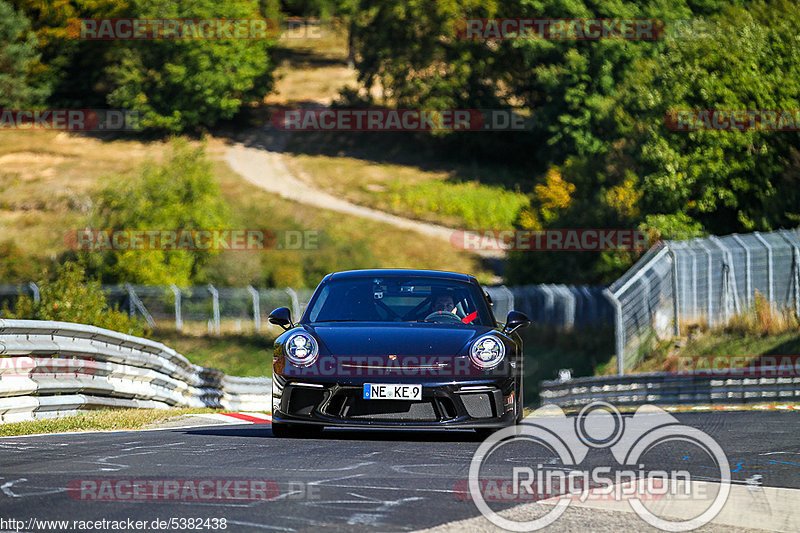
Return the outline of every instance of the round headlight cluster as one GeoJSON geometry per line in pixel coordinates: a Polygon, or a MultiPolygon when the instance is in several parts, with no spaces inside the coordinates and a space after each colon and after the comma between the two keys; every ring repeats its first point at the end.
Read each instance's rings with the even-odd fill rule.
{"type": "Polygon", "coordinates": [[[289,361],[294,364],[300,366],[307,366],[313,363],[317,359],[318,353],[318,346],[316,341],[310,334],[303,332],[299,332],[290,336],[286,341],[284,345],[284,350],[289,361]]]}
{"type": "Polygon", "coordinates": [[[470,359],[475,365],[482,369],[492,368],[498,365],[504,357],[505,353],[505,347],[502,341],[493,335],[489,334],[479,338],[478,340],[474,342],[470,349],[470,359]]]}

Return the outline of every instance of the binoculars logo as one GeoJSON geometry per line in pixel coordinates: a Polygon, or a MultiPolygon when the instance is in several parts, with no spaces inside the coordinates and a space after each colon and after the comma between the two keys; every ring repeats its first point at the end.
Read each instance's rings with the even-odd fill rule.
{"type": "Polygon", "coordinates": [[[584,407],[576,417],[567,417],[561,408],[550,405],[537,410],[520,425],[505,428],[493,434],[479,446],[471,461],[468,481],[470,496],[481,513],[495,525],[515,532],[534,531],[550,525],[561,516],[576,497],[576,488],[580,489],[580,501],[590,497],[590,484],[602,487],[602,494],[616,498],[624,497],[636,514],[652,526],[667,531],[688,531],[707,524],[720,512],[729,495],[731,482],[730,467],[725,453],[716,441],[699,429],[682,424],[674,417],[662,409],[651,405],[640,407],[632,417],[623,417],[615,407],[605,402],[594,402],[584,407]],[[686,520],[668,520],[658,516],[644,505],[643,500],[655,499],[680,486],[689,494],[692,486],[689,471],[644,470],[641,462],[644,455],[660,444],[676,443],[699,448],[715,462],[720,476],[719,488],[709,506],[696,516],[686,520]],[[515,442],[520,443],[521,439],[531,441],[549,450],[561,464],[548,463],[546,472],[540,464],[535,471],[529,467],[514,467],[512,491],[516,495],[525,490],[529,494],[549,494],[548,503],[554,503],[552,509],[544,515],[529,521],[516,521],[502,516],[490,508],[483,494],[480,475],[490,456],[502,447],[515,442]],[[581,469],[581,464],[592,449],[608,449],[617,464],[581,469]],[[613,477],[608,475],[612,468],[634,468],[622,471],[631,483],[620,492],[621,479],[618,471],[615,485],[613,477]],[[638,485],[632,492],[629,485],[638,485]]]}

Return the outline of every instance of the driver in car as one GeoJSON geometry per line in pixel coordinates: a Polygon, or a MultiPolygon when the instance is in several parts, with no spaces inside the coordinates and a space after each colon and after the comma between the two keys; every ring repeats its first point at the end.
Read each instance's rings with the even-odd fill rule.
{"type": "Polygon", "coordinates": [[[436,296],[433,301],[431,308],[431,312],[444,312],[455,313],[456,310],[455,305],[453,298],[450,294],[444,293],[436,296]]]}

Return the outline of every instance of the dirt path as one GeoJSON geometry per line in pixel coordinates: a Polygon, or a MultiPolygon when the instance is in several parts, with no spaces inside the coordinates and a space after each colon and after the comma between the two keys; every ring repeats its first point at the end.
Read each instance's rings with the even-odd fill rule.
{"type": "MultiPolygon", "coordinates": [[[[226,151],[225,159],[231,168],[249,182],[263,189],[290,200],[351,215],[386,223],[400,228],[412,230],[424,235],[450,243],[454,230],[443,226],[406,218],[355,204],[313,187],[293,174],[285,164],[282,149],[286,138],[280,135],[269,136],[263,132],[255,131],[244,136],[241,141],[233,143],[226,151]]],[[[477,252],[482,257],[498,259],[505,257],[502,252],[488,250],[477,252]]]]}

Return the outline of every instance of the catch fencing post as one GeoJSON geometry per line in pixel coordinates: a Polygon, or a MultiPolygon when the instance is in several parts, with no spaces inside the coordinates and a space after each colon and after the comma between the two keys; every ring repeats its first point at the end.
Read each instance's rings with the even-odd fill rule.
{"type": "Polygon", "coordinates": [[[750,249],[737,233],[731,236],[744,251],[745,255],[745,263],[746,265],[745,270],[746,298],[747,306],[750,307],[752,302],[751,259],[750,249]]]}
{"type": "Polygon", "coordinates": [[[561,295],[564,300],[564,327],[570,329],[574,326],[576,307],[575,295],[571,293],[565,285],[554,285],[553,289],[557,294],[561,295]]]}
{"type": "Polygon", "coordinates": [[[617,362],[617,375],[624,375],[624,352],[625,348],[624,343],[624,329],[622,307],[618,298],[607,288],[602,292],[615,308],[615,338],[617,362]]]}
{"type": "Polygon", "coordinates": [[[792,247],[792,263],[790,275],[791,277],[789,288],[790,293],[787,297],[787,305],[792,297],[793,299],[796,315],[800,318],[800,294],[797,293],[800,292],[800,248],[797,243],[788,238],[785,233],[785,230],[780,230],[779,235],[792,247]]]}
{"type": "Polygon", "coordinates": [[[593,294],[589,290],[586,286],[580,286],[579,290],[582,292],[586,299],[588,304],[588,323],[593,323],[599,320],[599,314],[597,310],[597,303],[593,294]]]}
{"type": "Polygon", "coordinates": [[[553,293],[548,285],[544,284],[539,286],[544,293],[545,297],[544,310],[543,315],[546,322],[552,322],[555,316],[555,306],[554,297],[553,293]]]}
{"type": "Polygon", "coordinates": [[[673,316],[674,320],[673,333],[676,337],[680,336],[680,327],[679,322],[680,318],[679,303],[679,292],[678,275],[677,256],[669,241],[666,244],[669,254],[672,258],[672,280],[673,302],[673,316]]]}
{"type": "Polygon", "coordinates": [[[141,301],[130,283],[125,283],[124,285],[129,297],[129,316],[133,317],[135,315],[135,311],[138,309],[148,324],[150,328],[155,329],[156,325],[152,316],[150,313],[141,301]]]}
{"type": "Polygon", "coordinates": [[[248,286],[247,289],[252,296],[253,308],[253,313],[254,327],[257,332],[261,330],[260,304],[258,291],[252,286],[248,286]]]}
{"type": "Polygon", "coordinates": [[[714,322],[713,312],[712,281],[713,274],[712,267],[712,263],[713,257],[711,252],[702,240],[698,240],[698,244],[700,245],[707,256],[707,317],[709,326],[713,328],[714,322]]]}
{"type": "Polygon", "coordinates": [[[689,250],[692,256],[692,302],[693,314],[692,318],[696,320],[698,316],[697,287],[697,257],[694,250],[691,250],[691,248],[687,247],[687,250],[689,250]]]}
{"type": "Polygon", "coordinates": [[[212,302],[213,322],[215,334],[220,335],[220,319],[219,298],[219,294],[217,289],[210,283],[207,288],[211,294],[212,298],[212,302]]]}
{"type": "Polygon", "coordinates": [[[175,323],[176,331],[181,331],[183,325],[182,321],[181,302],[181,292],[179,288],[174,284],[170,284],[170,288],[174,295],[175,317],[175,323]]]}
{"type": "Polygon", "coordinates": [[[773,273],[773,250],[769,243],[767,242],[759,232],[754,232],[754,236],[764,245],[767,250],[768,274],[768,298],[771,306],[773,305],[774,297],[773,290],[774,292],[773,273]]]}
{"type": "Polygon", "coordinates": [[[38,304],[40,300],[40,292],[39,288],[37,284],[33,282],[28,282],[28,286],[31,290],[34,303],[38,304]]]}
{"type": "Polygon", "coordinates": [[[292,288],[288,287],[284,290],[289,296],[291,300],[293,319],[295,321],[299,320],[300,314],[300,306],[298,296],[296,292],[292,288]]]}
{"type": "Polygon", "coordinates": [[[723,257],[722,301],[724,322],[726,325],[730,319],[730,308],[732,302],[735,313],[739,313],[741,311],[738,298],[736,277],[735,272],[735,267],[730,249],[716,236],[710,236],[709,240],[719,247],[722,251],[723,257]]]}
{"type": "Polygon", "coordinates": [[[498,288],[506,293],[507,297],[508,307],[508,313],[507,311],[506,316],[510,311],[515,310],[515,303],[514,296],[513,292],[504,285],[500,285],[498,288]]]}

